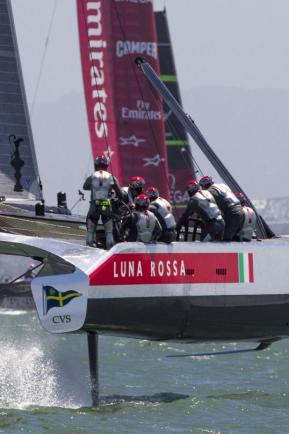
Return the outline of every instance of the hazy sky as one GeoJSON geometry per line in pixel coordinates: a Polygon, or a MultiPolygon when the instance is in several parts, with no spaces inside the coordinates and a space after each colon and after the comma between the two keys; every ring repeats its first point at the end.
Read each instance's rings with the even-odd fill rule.
{"type": "MultiPolygon", "coordinates": [[[[207,85],[218,85],[257,88],[289,88],[289,0],[234,0],[154,0],[156,10],[166,6],[174,48],[180,83],[183,91],[195,87],[207,85]]],[[[78,42],[75,4],[74,0],[12,0],[20,47],[24,65],[27,88],[29,99],[35,90],[35,81],[38,75],[50,21],[56,4],[56,8],[48,44],[44,70],[38,94],[37,102],[57,99],[66,92],[79,91],[82,87],[77,48],[78,42]]]]}
{"type": "MultiPolygon", "coordinates": [[[[289,0],[280,0],[155,0],[155,9],[166,7],[174,49],[181,92],[184,94],[192,89],[207,86],[236,87],[246,89],[266,89],[275,88],[289,90],[289,0]]],[[[83,92],[79,56],[75,0],[12,0],[26,88],[30,108],[37,88],[34,112],[40,104],[59,101],[64,95],[83,92]],[[46,49],[45,45],[53,11],[54,17],[46,49]],[[42,62],[44,67],[40,75],[42,62]],[[41,79],[37,87],[39,75],[41,79]]],[[[39,151],[40,156],[39,165],[41,170],[45,166],[43,151],[39,151]]],[[[90,153],[86,143],[82,153],[90,153]]],[[[80,168],[87,164],[87,158],[80,163],[80,168]]],[[[53,128],[48,119],[46,128],[53,128]]],[[[34,114],[32,112],[32,126],[36,128],[33,124],[34,114]]]]}

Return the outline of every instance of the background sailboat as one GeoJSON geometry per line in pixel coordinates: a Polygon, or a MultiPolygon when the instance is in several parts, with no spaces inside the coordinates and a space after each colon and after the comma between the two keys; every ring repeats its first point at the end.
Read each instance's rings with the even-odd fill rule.
{"type": "MultiPolygon", "coordinates": [[[[85,235],[85,221],[79,217],[72,217],[64,202],[55,207],[48,207],[44,205],[42,190],[32,133],[24,85],[11,4],[9,0],[1,0],[0,38],[0,92],[1,96],[0,105],[0,185],[0,226],[2,230],[18,234],[33,235],[79,240],[83,240],[85,235]]],[[[65,199],[60,194],[60,199],[65,199]]]]}
{"type": "Polygon", "coordinates": [[[15,31],[12,11],[10,1],[1,1],[0,40],[0,91],[1,95],[0,116],[0,147],[1,151],[0,166],[0,192],[11,203],[24,202],[39,200],[43,198],[32,133],[26,98],[15,31]]]}

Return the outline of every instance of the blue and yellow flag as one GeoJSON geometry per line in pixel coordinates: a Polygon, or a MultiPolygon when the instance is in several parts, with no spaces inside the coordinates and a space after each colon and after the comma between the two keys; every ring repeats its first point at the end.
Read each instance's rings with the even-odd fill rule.
{"type": "Polygon", "coordinates": [[[56,289],[51,286],[43,286],[43,290],[44,314],[48,314],[47,313],[51,308],[56,307],[62,307],[69,303],[71,300],[82,295],[79,292],[71,290],[63,292],[60,291],[56,289]]]}

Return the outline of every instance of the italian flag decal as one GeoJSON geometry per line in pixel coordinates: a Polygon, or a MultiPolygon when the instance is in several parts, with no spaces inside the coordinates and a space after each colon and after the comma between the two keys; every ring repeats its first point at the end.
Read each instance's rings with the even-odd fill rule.
{"type": "Polygon", "coordinates": [[[239,253],[238,256],[238,263],[239,279],[239,283],[253,283],[254,281],[253,266],[253,257],[252,253],[239,253]]]}

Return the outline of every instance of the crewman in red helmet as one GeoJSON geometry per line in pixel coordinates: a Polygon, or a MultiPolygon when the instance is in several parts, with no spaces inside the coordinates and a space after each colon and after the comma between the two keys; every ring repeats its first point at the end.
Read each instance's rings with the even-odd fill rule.
{"type": "Polygon", "coordinates": [[[245,215],[239,200],[234,194],[229,187],[225,184],[220,184],[214,183],[212,177],[208,176],[203,176],[199,181],[200,185],[204,191],[209,191],[213,196],[218,206],[222,213],[225,223],[224,241],[229,241],[233,240],[241,228],[244,222],[245,215]]]}
{"type": "Polygon", "coordinates": [[[172,208],[169,202],[165,199],[160,196],[157,188],[152,186],[145,189],[145,194],[149,197],[150,201],[149,210],[156,216],[160,223],[162,228],[162,234],[158,240],[169,243],[176,240],[176,232],[175,230],[176,226],[176,222],[172,212],[172,208]]]}
{"type": "Polygon", "coordinates": [[[187,181],[187,189],[190,199],[185,211],[179,220],[176,228],[179,233],[181,227],[186,225],[190,216],[196,214],[203,223],[203,229],[201,235],[201,241],[211,240],[214,241],[218,240],[219,241],[223,239],[225,224],[220,211],[212,194],[208,191],[201,190],[199,183],[194,179],[187,181]]]}
{"type": "Polygon", "coordinates": [[[146,243],[152,242],[158,240],[162,232],[161,226],[158,220],[154,214],[148,210],[150,204],[150,200],[148,196],[144,194],[139,194],[134,200],[135,208],[129,217],[125,220],[123,225],[121,229],[121,233],[122,237],[125,241],[140,241],[146,243]]]}
{"type": "Polygon", "coordinates": [[[143,192],[143,189],[145,185],[145,179],[139,176],[133,176],[129,178],[129,180],[128,187],[123,187],[122,189],[123,199],[126,204],[133,206],[134,204],[134,199],[143,192]]]}

